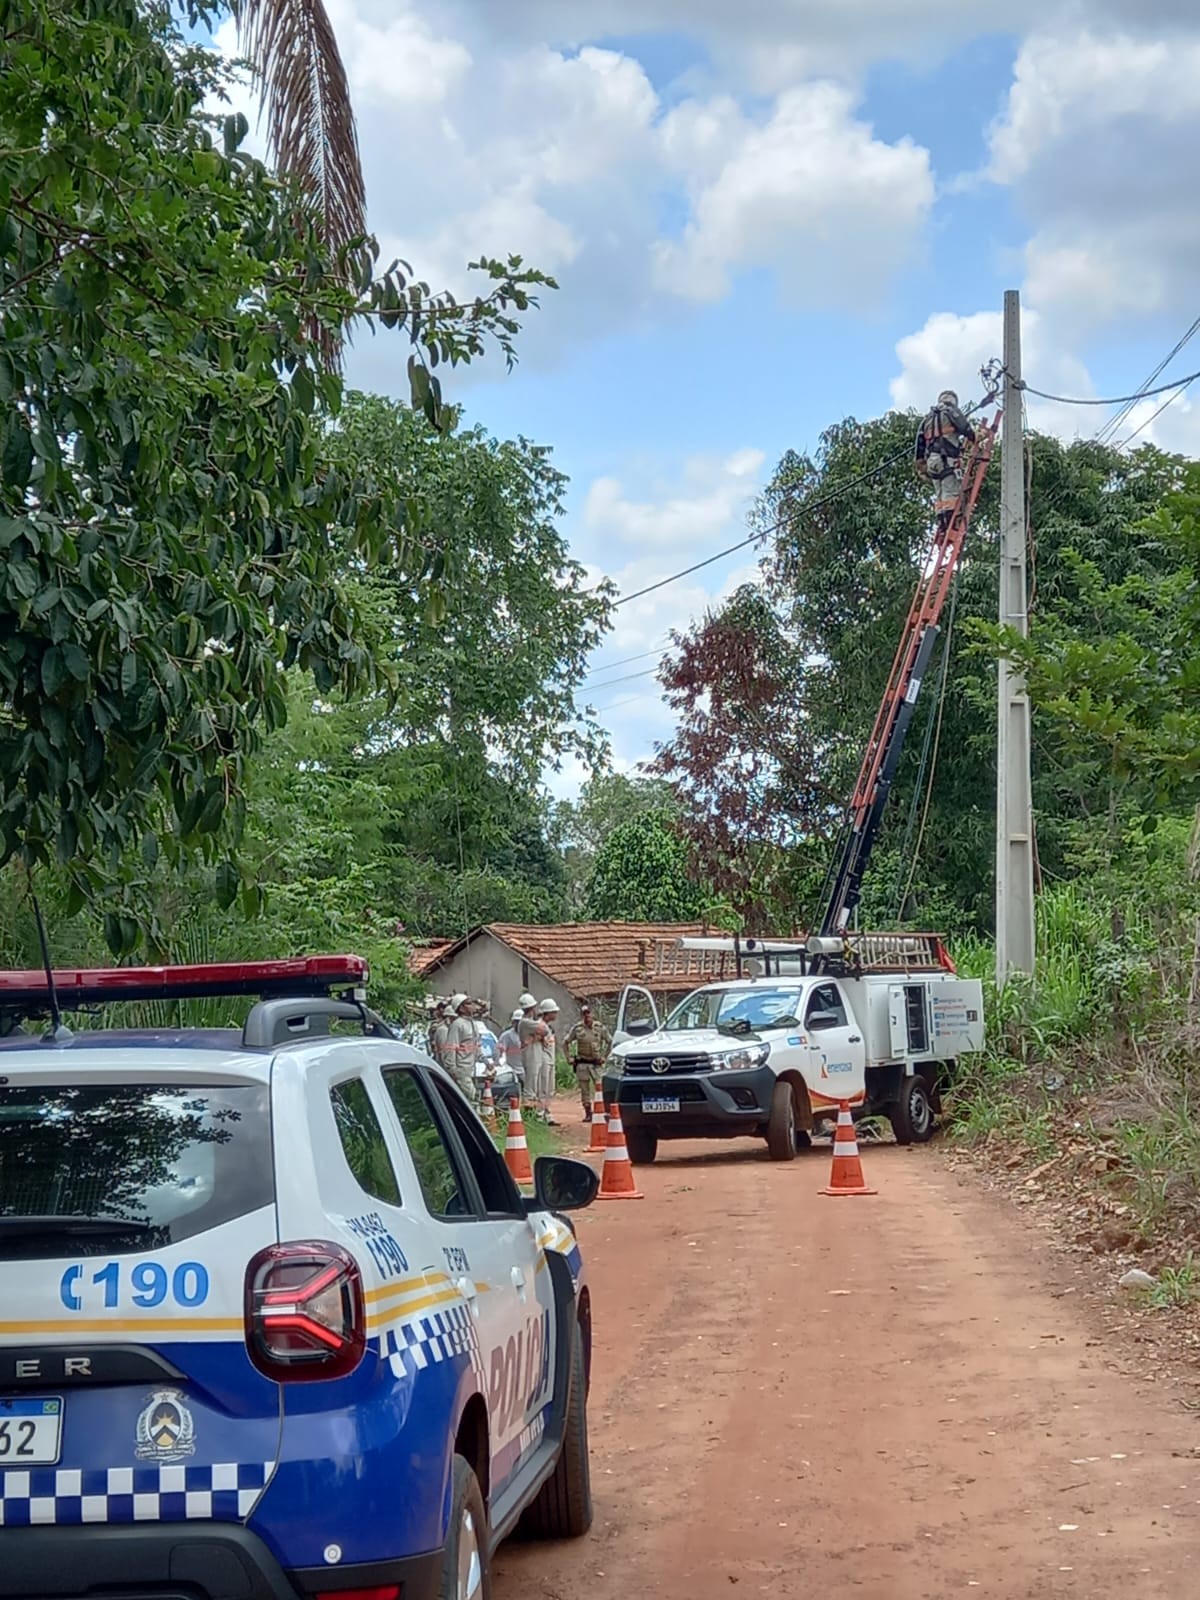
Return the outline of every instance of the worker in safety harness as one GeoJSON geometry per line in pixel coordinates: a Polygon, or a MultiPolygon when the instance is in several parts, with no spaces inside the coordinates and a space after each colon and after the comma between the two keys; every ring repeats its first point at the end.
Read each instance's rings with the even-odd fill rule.
{"type": "Polygon", "coordinates": [[[959,407],[957,394],[949,389],[939,393],[937,402],[922,422],[915,444],[915,466],[918,473],[931,482],[935,495],[935,510],[938,533],[943,538],[948,531],[962,488],[961,458],[964,439],[974,443],[976,437],[975,430],[959,407]]]}

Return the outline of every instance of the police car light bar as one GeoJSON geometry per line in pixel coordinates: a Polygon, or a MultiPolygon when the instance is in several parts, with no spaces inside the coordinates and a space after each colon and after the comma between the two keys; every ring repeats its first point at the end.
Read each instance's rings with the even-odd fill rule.
{"type": "MultiPolygon", "coordinates": [[[[369,976],[366,959],[352,955],[326,955],[282,960],[171,966],[55,970],[54,985],[62,1011],[123,1001],[170,1000],[228,996],[283,997],[326,995],[335,990],[364,991],[369,976]]],[[[43,971],[0,971],[0,1011],[39,1014],[49,1006],[49,984],[43,971]]]]}

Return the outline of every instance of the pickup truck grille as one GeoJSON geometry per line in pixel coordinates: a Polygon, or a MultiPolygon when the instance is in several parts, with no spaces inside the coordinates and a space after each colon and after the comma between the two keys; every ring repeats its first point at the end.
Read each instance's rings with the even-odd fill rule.
{"type": "Polygon", "coordinates": [[[647,1075],[657,1077],[665,1077],[672,1073],[703,1071],[711,1070],[711,1059],[707,1053],[671,1055],[661,1051],[653,1055],[642,1055],[625,1058],[625,1073],[638,1076],[647,1075]],[[652,1062],[666,1058],[670,1064],[667,1073],[654,1073],[652,1067],[652,1062]]]}

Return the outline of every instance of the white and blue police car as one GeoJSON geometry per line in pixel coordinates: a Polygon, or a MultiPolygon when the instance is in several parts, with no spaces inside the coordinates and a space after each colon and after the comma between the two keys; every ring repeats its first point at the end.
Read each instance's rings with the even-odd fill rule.
{"type": "Polygon", "coordinates": [[[489,1595],[492,1553],[514,1528],[550,1538],[583,1534],[591,1522],[586,1406],[591,1349],[589,1292],[574,1232],[561,1213],[589,1204],[598,1180],[582,1162],[541,1157],[532,1198],[522,1197],[481,1123],[448,1077],[365,1007],[366,965],[356,957],[319,957],[281,963],[0,975],[0,1595],[51,1598],[104,1594],[168,1600],[466,1600],[489,1595]],[[141,1002],[141,1022],[169,1011],[153,1001],[252,996],[244,1021],[234,1029],[155,1026],[69,1033],[62,1014],[141,1002]]]}

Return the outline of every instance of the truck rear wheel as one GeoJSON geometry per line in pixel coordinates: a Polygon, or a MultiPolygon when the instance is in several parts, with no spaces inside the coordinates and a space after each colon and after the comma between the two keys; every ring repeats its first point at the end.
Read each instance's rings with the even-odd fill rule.
{"type": "Polygon", "coordinates": [[[887,1108],[896,1142],[902,1145],[928,1142],[934,1132],[934,1113],[929,1085],[921,1075],[914,1075],[903,1080],[898,1100],[887,1108]]]}
{"type": "Polygon", "coordinates": [[[657,1152],[658,1136],[653,1130],[639,1127],[625,1129],[626,1144],[631,1163],[635,1165],[648,1165],[654,1162],[657,1152]]]}
{"type": "Polygon", "coordinates": [[[772,1160],[785,1161],[794,1159],[796,1152],[796,1121],[795,1106],[792,1088],[788,1082],[776,1082],[772,1095],[767,1134],[768,1153],[772,1160]]]}

